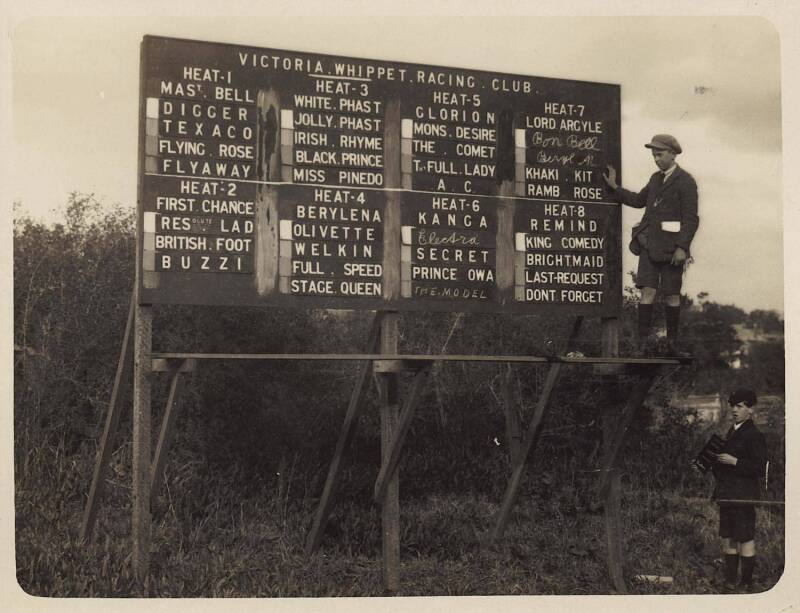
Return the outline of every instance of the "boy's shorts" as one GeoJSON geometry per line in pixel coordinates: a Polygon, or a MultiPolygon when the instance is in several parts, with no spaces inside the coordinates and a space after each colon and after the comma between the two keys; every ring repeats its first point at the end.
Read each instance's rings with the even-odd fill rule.
{"type": "Polygon", "coordinates": [[[636,287],[641,289],[643,287],[660,288],[665,295],[679,295],[681,291],[684,266],[683,264],[673,265],[669,262],[657,262],[652,260],[648,252],[645,248],[640,254],[636,279],[636,287]]]}
{"type": "Polygon", "coordinates": [[[755,506],[751,505],[730,505],[720,504],[719,509],[720,513],[719,536],[723,538],[729,538],[736,542],[746,542],[754,539],[755,529],[755,506]]]}

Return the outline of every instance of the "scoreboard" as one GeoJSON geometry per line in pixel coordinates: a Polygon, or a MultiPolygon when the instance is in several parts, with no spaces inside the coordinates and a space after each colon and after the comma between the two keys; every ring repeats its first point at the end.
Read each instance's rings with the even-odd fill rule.
{"type": "Polygon", "coordinates": [[[524,312],[554,311],[609,316],[618,312],[621,301],[620,211],[600,176],[608,163],[620,168],[620,88],[616,85],[343,57],[148,36],[142,42],[137,270],[139,303],[258,305],[310,308],[524,312]]]}

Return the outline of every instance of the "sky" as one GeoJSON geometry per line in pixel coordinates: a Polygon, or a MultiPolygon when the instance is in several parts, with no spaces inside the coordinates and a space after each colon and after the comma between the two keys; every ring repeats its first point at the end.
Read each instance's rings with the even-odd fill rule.
{"type": "MultiPolygon", "coordinates": [[[[642,147],[654,133],[675,134],[684,149],[677,162],[694,176],[699,186],[701,224],[692,246],[694,260],[685,277],[684,292],[692,298],[705,291],[711,300],[744,308],[784,310],[782,144],[780,34],[771,21],[757,16],[643,16],[613,17],[537,16],[520,9],[525,3],[499,3],[494,15],[471,14],[464,3],[432,3],[442,14],[367,15],[354,9],[367,5],[345,2],[337,15],[322,8],[302,11],[311,4],[293,3],[290,10],[258,15],[186,16],[202,10],[137,16],[127,3],[113,11],[88,3],[80,15],[54,17],[46,8],[16,16],[9,28],[11,51],[11,159],[6,206],[18,201],[33,218],[52,222],[71,191],[90,192],[106,203],[136,206],[136,182],[139,42],[148,34],[330,54],[621,84],[623,186],[639,191],[655,169],[649,150],[642,147]]],[[[623,238],[642,211],[624,208],[623,238]]],[[[623,272],[635,270],[636,258],[623,248],[623,272]]]]}

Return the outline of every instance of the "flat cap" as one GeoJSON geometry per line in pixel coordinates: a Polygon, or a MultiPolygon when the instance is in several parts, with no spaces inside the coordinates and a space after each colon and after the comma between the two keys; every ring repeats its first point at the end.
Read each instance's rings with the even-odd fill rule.
{"type": "Polygon", "coordinates": [[[730,395],[728,400],[730,407],[743,402],[749,407],[751,407],[755,405],[758,400],[754,391],[748,388],[739,388],[730,395]]]}
{"type": "Polygon", "coordinates": [[[644,146],[651,149],[664,150],[670,150],[677,154],[681,154],[682,149],[676,138],[667,134],[658,134],[653,136],[650,143],[649,143],[644,146]]]}

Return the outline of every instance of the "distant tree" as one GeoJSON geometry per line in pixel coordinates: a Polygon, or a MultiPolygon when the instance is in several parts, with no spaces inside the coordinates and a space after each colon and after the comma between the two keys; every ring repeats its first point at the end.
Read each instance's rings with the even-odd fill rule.
{"type": "Polygon", "coordinates": [[[708,317],[713,318],[730,325],[744,323],[747,319],[747,313],[742,309],[734,305],[721,304],[707,300],[708,293],[702,292],[698,297],[702,312],[708,317]]]}
{"type": "Polygon", "coordinates": [[[766,310],[756,309],[748,314],[747,321],[748,327],[755,328],[765,333],[774,333],[776,332],[783,333],[784,327],[784,323],[779,313],[773,310],[766,310]]]}
{"type": "Polygon", "coordinates": [[[783,342],[755,342],[748,345],[748,351],[744,358],[744,373],[747,377],[751,385],[762,393],[774,393],[783,394],[785,390],[785,355],[783,342]]]}

